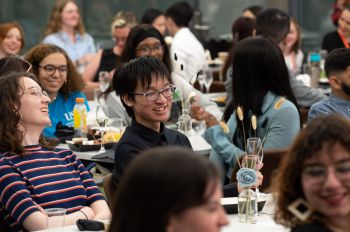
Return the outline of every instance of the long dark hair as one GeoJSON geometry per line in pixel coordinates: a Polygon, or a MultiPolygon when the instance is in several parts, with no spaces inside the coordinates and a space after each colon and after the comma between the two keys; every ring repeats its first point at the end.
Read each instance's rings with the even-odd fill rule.
{"type": "Polygon", "coordinates": [[[222,73],[224,77],[227,77],[227,72],[228,68],[232,65],[233,54],[235,46],[236,46],[237,42],[245,38],[253,35],[253,32],[256,26],[256,20],[252,18],[244,17],[239,17],[238,19],[234,21],[231,28],[232,40],[231,49],[230,47],[229,53],[226,59],[222,69],[222,73]]]}
{"type": "Polygon", "coordinates": [[[110,232],[125,232],[146,231],[165,232],[171,216],[179,215],[187,209],[203,204],[211,197],[219,183],[220,174],[215,165],[208,160],[195,154],[190,150],[178,147],[164,147],[149,150],[138,155],[128,168],[114,199],[116,199],[112,213],[113,217],[111,223],[110,232]]]}
{"type": "Polygon", "coordinates": [[[232,66],[233,70],[232,81],[233,101],[226,109],[224,113],[224,120],[228,121],[234,109],[241,105],[244,109],[245,127],[245,129],[249,128],[250,120],[248,123],[248,109],[254,114],[258,116],[262,114],[261,110],[266,94],[270,91],[275,94],[286,97],[289,100],[298,108],[296,100],[292,92],[290,85],[288,72],[281,49],[272,41],[265,37],[258,36],[256,37],[249,37],[237,43],[234,54],[232,66]]]}

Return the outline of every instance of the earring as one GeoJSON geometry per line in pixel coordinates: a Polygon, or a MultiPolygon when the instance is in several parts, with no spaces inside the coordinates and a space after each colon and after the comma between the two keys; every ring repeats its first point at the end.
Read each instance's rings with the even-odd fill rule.
{"type": "Polygon", "coordinates": [[[298,199],[294,201],[287,207],[288,211],[292,213],[295,216],[302,221],[306,221],[311,215],[313,212],[312,208],[311,207],[308,203],[308,202],[301,198],[298,198],[298,199]]]}

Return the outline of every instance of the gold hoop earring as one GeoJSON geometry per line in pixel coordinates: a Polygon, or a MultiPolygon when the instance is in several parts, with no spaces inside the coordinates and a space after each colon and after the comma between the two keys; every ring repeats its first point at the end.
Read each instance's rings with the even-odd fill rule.
{"type": "Polygon", "coordinates": [[[311,207],[308,202],[301,198],[298,198],[298,199],[292,202],[287,208],[289,212],[290,212],[299,219],[304,222],[305,221],[312,215],[313,211],[311,207]]]}

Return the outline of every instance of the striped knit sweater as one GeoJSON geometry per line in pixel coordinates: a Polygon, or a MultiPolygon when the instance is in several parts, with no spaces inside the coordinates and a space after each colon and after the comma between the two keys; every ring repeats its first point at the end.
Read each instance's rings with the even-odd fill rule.
{"type": "Polygon", "coordinates": [[[104,199],[98,188],[88,172],[78,158],[72,151],[58,148],[51,150],[36,145],[24,147],[26,152],[24,155],[9,155],[6,153],[0,153],[0,216],[11,229],[11,231],[21,231],[24,220],[32,213],[39,210],[38,205],[43,208],[63,208],[67,209],[67,214],[72,213],[98,200],[104,199]]]}

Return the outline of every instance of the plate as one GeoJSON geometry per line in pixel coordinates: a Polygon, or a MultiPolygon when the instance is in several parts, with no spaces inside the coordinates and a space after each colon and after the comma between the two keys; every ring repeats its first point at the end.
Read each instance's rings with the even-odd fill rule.
{"type": "Polygon", "coordinates": [[[226,98],[228,97],[224,96],[219,96],[221,97],[217,97],[210,99],[213,101],[220,107],[221,106],[225,106],[226,98]]]}
{"type": "MultiPolygon", "coordinates": [[[[96,151],[100,150],[101,146],[101,144],[100,143],[91,145],[84,145],[80,143],[78,144],[74,144],[74,142],[72,141],[67,140],[66,142],[70,150],[75,151],[83,152],[88,151],[96,151]]],[[[104,143],[105,149],[112,149],[116,142],[109,142],[111,143],[104,143]]]]}
{"type": "MultiPolygon", "coordinates": [[[[238,198],[236,197],[229,197],[227,198],[221,198],[221,203],[228,215],[229,214],[237,214],[238,212],[238,198]]],[[[260,195],[258,201],[258,211],[260,212],[263,208],[266,202],[266,198],[264,193],[260,193],[260,195]]]]}

